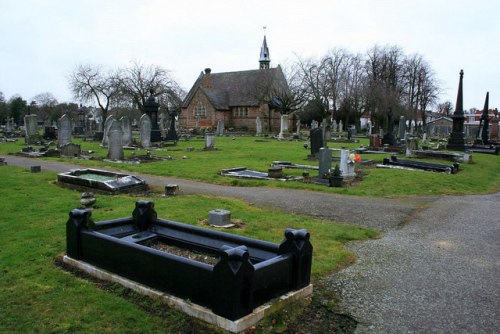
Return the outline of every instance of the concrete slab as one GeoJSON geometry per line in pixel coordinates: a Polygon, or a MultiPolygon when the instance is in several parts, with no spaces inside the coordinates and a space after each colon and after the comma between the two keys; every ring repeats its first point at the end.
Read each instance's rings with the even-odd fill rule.
{"type": "Polygon", "coordinates": [[[217,315],[207,308],[157,290],[102,269],[82,261],[76,260],[65,255],[62,260],[67,264],[79,269],[99,279],[117,283],[136,292],[150,297],[159,299],[167,304],[171,307],[175,308],[191,316],[206,322],[220,327],[225,330],[235,333],[241,332],[256,324],[268,314],[284,307],[294,301],[305,298],[313,294],[313,285],[311,284],[299,290],[290,292],[254,309],[252,313],[238,320],[232,321],[217,315]]]}

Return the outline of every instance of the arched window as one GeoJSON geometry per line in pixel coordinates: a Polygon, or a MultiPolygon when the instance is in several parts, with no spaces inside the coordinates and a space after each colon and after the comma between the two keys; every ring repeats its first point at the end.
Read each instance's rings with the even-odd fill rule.
{"type": "Polygon", "coordinates": [[[204,105],[200,100],[196,106],[195,105],[194,112],[194,117],[197,118],[197,117],[204,118],[206,117],[206,109],[204,105]]]}

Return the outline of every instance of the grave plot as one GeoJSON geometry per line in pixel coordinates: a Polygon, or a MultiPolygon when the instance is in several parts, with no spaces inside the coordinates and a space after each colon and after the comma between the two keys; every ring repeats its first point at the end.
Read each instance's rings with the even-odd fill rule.
{"type": "Polygon", "coordinates": [[[64,262],[104,279],[109,279],[123,284],[137,291],[162,297],[164,292],[172,295],[172,305],[190,314],[234,332],[245,330],[262,318],[262,308],[277,297],[278,302],[293,295],[297,298],[312,294],[310,278],[312,260],[312,247],[309,233],[305,230],[286,229],[284,242],[277,244],[157,218],[153,201],[137,201],[132,216],[94,223],[91,217],[91,211],[75,209],[71,212],[66,227],[67,251],[64,262]]]}
{"type": "Polygon", "coordinates": [[[454,174],[458,172],[459,168],[459,164],[455,163],[451,165],[443,164],[431,163],[422,161],[414,160],[408,160],[398,159],[395,155],[390,158],[384,158],[383,165],[377,165],[377,167],[382,168],[391,168],[406,169],[427,171],[432,172],[436,172],[450,174],[454,174]]]}
{"type": "Polygon", "coordinates": [[[146,182],[135,176],[125,174],[94,169],[78,169],[65,173],[58,174],[57,180],[58,184],[82,191],[91,191],[109,194],[114,194],[141,191],[146,189],[146,182]]]}
{"type": "Polygon", "coordinates": [[[221,172],[221,176],[225,176],[232,177],[252,179],[267,180],[277,180],[284,181],[297,180],[301,180],[303,177],[299,177],[283,175],[281,167],[273,167],[269,168],[267,173],[258,171],[250,170],[245,167],[238,167],[234,168],[224,169],[221,172]]]}

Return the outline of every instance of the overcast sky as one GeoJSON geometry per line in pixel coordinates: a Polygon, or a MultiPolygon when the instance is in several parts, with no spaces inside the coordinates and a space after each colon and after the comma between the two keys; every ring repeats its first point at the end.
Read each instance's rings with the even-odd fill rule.
{"type": "Polygon", "coordinates": [[[38,93],[50,92],[61,102],[73,101],[68,85],[67,76],[78,64],[89,63],[111,68],[127,66],[132,59],[170,69],[184,89],[188,90],[203,69],[209,67],[215,72],[256,69],[265,26],[272,67],[293,62],[297,55],[304,57],[320,56],[336,46],[355,53],[364,53],[375,45],[396,45],[402,47],[406,54],[420,53],[434,70],[442,88],[441,101],[449,100],[455,105],[460,68],[464,70],[464,108],[476,107],[482,109],[486,92],[490,91],[490,108],[500,107],[500,0],[494,0],[306,0],[302,1],[244,0],[95,0],[0,0],[0,89],[7,99],[17,93],[29,102],[38,93]]]}

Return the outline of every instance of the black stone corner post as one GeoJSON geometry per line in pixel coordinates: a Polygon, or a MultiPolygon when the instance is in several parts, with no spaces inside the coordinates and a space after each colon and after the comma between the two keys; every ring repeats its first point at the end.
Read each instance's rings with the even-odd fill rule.
{"type": "Polygon", "coordinates": [[[254,268],[249,259],[249,254],[246,246],[233,247],[223,246],[221,249],[220,258],[214,267],[213,272],[213,284],[212,311],[217,314],[231,320],[236,320],[253,311],[253,291],[252,280],[254,272],[254,268]]]}
{"type": "Polygon", "coordinates": [[[157,218],[157,213],[154,208],[154,202],[152,201],[140,200],[136,202],[135,208],[132,214],[133,220],[135,224],[139,231],[143,231],[148,229],[153,223],[157,218]]]}
{"type": "Polygon", "coordinates": [[[94,224],[91,218],[91,211],[89,210],[73,209],[69,214],[69,218],[66,225],[67,256],[77,260],[81,259],[82,255],[81,248],[81,240],[80,233],[82,229],[90,227],[94,224]]]}
{"type": "Polygon", "coordinates": [[[285,239],[279,246],[279,255],[291,253],[293,257],[293,268],[292,272],[294,273],[291,283],[291,289],[299,289],[305,287],[310,284],[310,278],[312,263],[312,255],[313,247],[309,240],[311,235],[304,229],[296,230],[288,228],[285,231],[285,239]]]}

